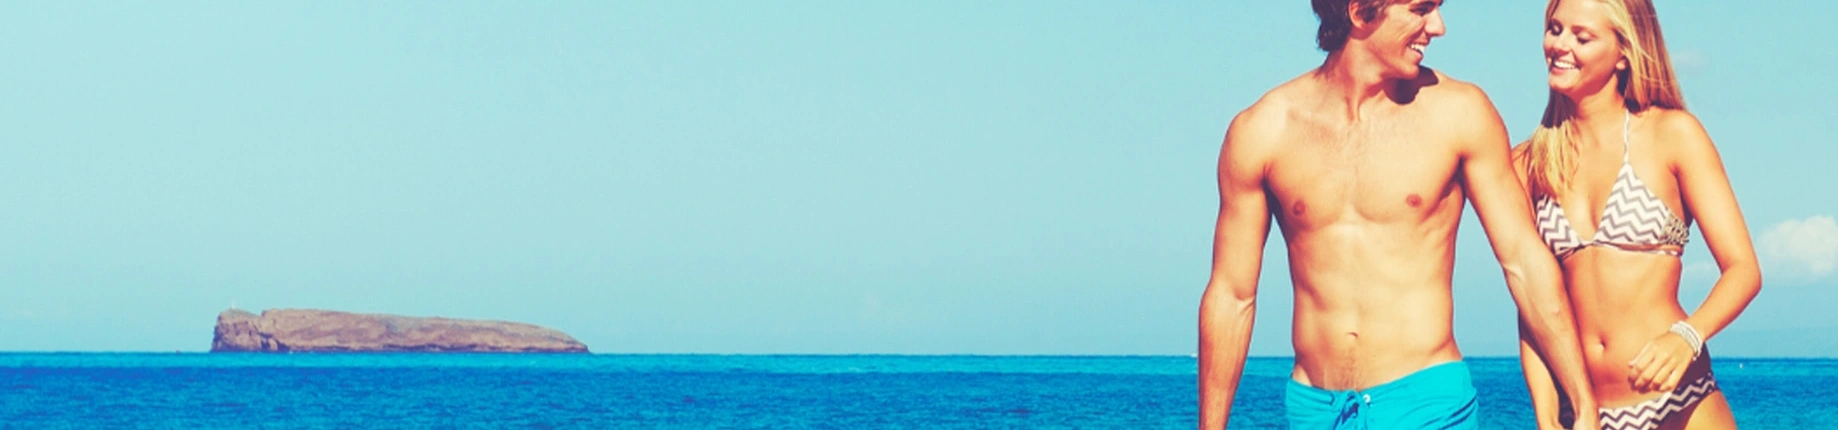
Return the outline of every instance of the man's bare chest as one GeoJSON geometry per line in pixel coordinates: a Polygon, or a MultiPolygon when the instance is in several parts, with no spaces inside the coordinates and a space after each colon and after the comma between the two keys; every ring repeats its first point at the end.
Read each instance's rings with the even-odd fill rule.
{"type": "Polygon", "coordinates": [[[1456,145],[1447,137],[1417,133],[1390,133],[1380,137],[1334,136],[1335,141],[1316,138],[1289,142],[1271,161],[1266,185],[1279,207],[1271,208],[1292,224],[1321,224],[1348,221],[1372,221],[1381,222],[1420,219],[1449,208],[1451,197],[1456,209],[1461,204],[1457,174],[1461,160],[1456,145]]]}

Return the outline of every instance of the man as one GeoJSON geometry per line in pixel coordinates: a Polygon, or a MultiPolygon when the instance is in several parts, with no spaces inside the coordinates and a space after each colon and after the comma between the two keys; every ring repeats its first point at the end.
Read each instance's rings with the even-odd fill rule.
{"type": "MultiPolygon", "coordinates": [[[[1271,90],[1232,121],[1223,143],[1218,169],[1221,204],[1216,229],[1212,272],[1200,305],[1199,376],[1201,429],[1223,428],[1242,372],[1254,318],[1256,283],[1273,214],[1287,243],[1294,288],[1293,340],[1296,360],[1284,403],[1291,428],[1479,428],[1475,391],[1452,334],[1452,273],[1455,238],[1465,199],[1473,202],[1527,328],[1579,410],[1596,410],[1557,262],[1535,234],[1529,199],[1514,176],[1505,128],[1483,91],[1419,65],[1431,40],[1444,34],[1438,0],[1313,0],[1321,26],[1316,40],[1329,55],[1321,66],[1271,90]]],[[[1576,428],[1597,428],[1593,422],[1579,420],[1576,428]]]]}

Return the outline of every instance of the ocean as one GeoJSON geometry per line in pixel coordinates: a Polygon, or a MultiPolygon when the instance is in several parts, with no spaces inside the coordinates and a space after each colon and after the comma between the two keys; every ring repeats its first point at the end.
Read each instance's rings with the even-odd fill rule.
{"type": "MultiPolygon", "coordinates": [[[[1093,429],[1194,428],[1195,413],[1195,359],[1183,356],[897,356],[649,355],[0,353],[0,429],[741,429],[985,429],[992,428],[1093,429]]],[[[1838,360],[1720,358],[1714,369],[1743,429],[1838,428],[1838,360]]],[[[1479,392],[1485,428],[1533,428],[1517,361],[1512,358],[1469,358],[1479,392]]],[[[1251,359],[1235,407],[1232,429],[1280,429],[1282,422],[1282,390],[1292,362],[1286,358],[1251,359]]]]}

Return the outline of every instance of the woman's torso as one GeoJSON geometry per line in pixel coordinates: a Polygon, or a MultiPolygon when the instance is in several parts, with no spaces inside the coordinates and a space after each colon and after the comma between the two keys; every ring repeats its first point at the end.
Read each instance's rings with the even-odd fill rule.
{"type": "MultiPolygon", "coordinates": [[[[1578,166],[1569,190],[1560,197],[1550,197],[1555,206],[1541,209],[1541,228],[1545,230],[1547,243],[1560,253],[1564,276],[1575,311],[1586,362],[1601,407],[1619,407],[1660,395],[1634,392],[1629,381],[1630,363],[1648,342],[1667,332],[1670,325],[1688,316],[1677,299],[1682,268],[1681,255],[1689,215],[1684,209],[1672,158],[1662,139],[1644,132],[1642,116],[1630,116],[1623,127],[1600,127],[1582,132],[1586,143],[1579,149],[1578,166]],[[1560,211],[1579,245],[1564,246],[1551,231],[1552,211],[1560,211]],[[1633,178],[1625,178],[1623,168],[1631,170],[1633,178]]],[[[1708,366],[1695,366],[1682,378],[1691,379],[1706,370],[1708,366]]]]}

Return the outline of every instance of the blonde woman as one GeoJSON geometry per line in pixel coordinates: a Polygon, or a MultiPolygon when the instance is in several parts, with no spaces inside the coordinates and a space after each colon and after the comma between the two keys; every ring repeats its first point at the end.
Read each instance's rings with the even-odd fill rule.
{"type": "MultiPolygon", "coordinates": [[[[1520,176],[1531,193],[1541,234],[1561,263],[1599,410],[1595,411],[1604,429],[1689,429],[1734,428],[1735,422],[1711,371],[1710,356],[1703,343],[1729,325],[1759,292],[1761,276],[1749,234],[1716,148],[1696,118],[1686,112],[1650,0],[1551,0],[1547,6],[1544,42],[1551,94],[1540,128],[1513,152],[1520,176]],[[1722,273],[1708,297],[1695,312],[1687,314],[1677,299],[1682,265],[1680,257],[1694,219],[1722,273]]],[[[1522,359],[1540,428],[1567,427],[1571,414],[1537,347],[1522,341],[1522,359]]]]}

